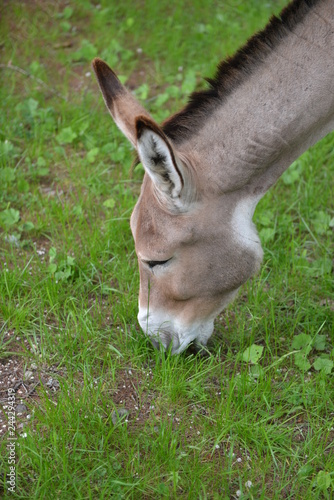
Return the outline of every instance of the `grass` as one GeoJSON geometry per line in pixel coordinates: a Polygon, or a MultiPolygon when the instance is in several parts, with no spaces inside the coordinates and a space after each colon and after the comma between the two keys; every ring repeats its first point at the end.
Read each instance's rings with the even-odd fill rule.
{"type": "Polygon", "coordinates": [[[139,168],[130,176],[131,148],[108,116],[90,70],[90,60],[98,54],[110,63],[158,121],[185,104],[188,93],[203,86],[202,77],[212,75],[219,60],[231,53],[283,6],[284,1],[188,2],[92,2],[85,0],[72,3],[37,2],[10,2],[2,11],[1,37],[0,196],[0,397],[3,405],[0,450],[0,491],[5,498],[166,498],[233,499],[332,498],[334,487],[334,430],[333,351],[334,329],[333,246],[334,206],[333,202],[334,138],[333,133],[303,155],[263,199],[254,214],[266,254],[260,274],[243,287],[236,301],[217,319],[210,357],[204,360],[188,353],[177,357],[160,356],[143,336],[136,323],[138,278],[135,252],[128,221],[140,189],[142,172],[139,168]],[[24,402],[28,410],[16,418],[15,493],[8,491],[9,458],[7,389],[17,384],[16,403],[24,402]],[[114,410],[128,408],[129,415],[113,423],[114,410]]]}

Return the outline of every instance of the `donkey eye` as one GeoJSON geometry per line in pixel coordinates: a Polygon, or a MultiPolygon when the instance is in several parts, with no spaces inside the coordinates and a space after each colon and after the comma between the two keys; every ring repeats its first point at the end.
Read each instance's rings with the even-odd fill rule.
{"type": "Polygon", "coordinates": [[[157,266],[162,266],[171,260],[172,259],[167,259],[169,260],[159,261],[145,261],[145,263],[150,267],[148,268],[152,269],[157,266]]]}

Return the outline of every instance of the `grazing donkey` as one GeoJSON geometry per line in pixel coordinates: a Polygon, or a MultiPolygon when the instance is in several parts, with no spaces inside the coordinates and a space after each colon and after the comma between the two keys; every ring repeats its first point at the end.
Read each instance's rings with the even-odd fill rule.
{"type": "Polygon", "coordinates": [[[144,332],[150,336],[155,347],[161,346],[175,354],[182,352],[191,341],[204,346],[212,334],[214,318],[235,296],[240,286],[258,270],[263,256],[261,245],[252,217],[257,203],[295,159],[334,128],[334,0],[293,0],[278,17],[273,17],[265,29],[251,38],[233,57],[220,63],[215,78],[209,81],[209,89],[193,93],[187,106],[159,126],[120,82],[114,72],[101,59],[94,59],[93,65],[105,102],[116,123],[135,148],[146,171],[140,195],[131,217],[131,225],[139,263],[140,283],[138,320],[144,332]]]}

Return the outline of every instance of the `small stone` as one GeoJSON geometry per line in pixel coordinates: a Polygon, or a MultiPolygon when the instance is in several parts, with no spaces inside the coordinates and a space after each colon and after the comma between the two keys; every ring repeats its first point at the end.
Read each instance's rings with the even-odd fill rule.
{"type": "Polygon", "coordinates": [[[16,407],[16,411],[18,414],[22,414],[27,412],[27,408],[26,405],[22,404],[18,404],[16,407]]]}
{"type": "Polygon", "coordinates": [[[56,391],[60,388],[60,384],[58,380],[51,377],[50,376],[47,382],[46,381],[46,386],[50,388],[55,392],[56,391]]]}
{"type": "Polygon", "coordinates": [[[124,408],[119,408],[121,409],[115,410],[113,411],[111,417],[113,424],[115,425],[125,418],[123,417],[127,417],[129,415],[130,411],[124,408]]]}
{"type": "MultiPolygon", "coordinates": [[[[6,242],[13,244],[17,247],[19,247],[20,246],[19,239],[20,238],[15,235],[10,235],[6,236],[5,234],[4,238],[6,242]]],[[[5,270],[8,272],[8,269],[5,270]]]]}
{"type": "Polygon", "coordinates": [[[30,379],[33,375],[33,372],[29,370],[27,370],[24,375],[24,379],[26,380],[30,379]]]}

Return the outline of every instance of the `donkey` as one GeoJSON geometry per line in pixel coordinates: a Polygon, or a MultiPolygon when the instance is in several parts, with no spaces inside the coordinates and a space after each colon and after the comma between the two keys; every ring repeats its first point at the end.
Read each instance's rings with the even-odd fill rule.
{"type": "Polygon", "coordinates": [[[255,35],[231,58],[219,64],[215,78],[208,80],[210,88],[192,94],[186,107],[159,126],[121,83],[107,64],[98,58],[93,61],[93,67],[107,107],[117,125],[134,146],[145,169],[141,192],[130,221],[139,264],[140,280],[138,322],[156,348],[170,349],[173,354],[181,353],[193,340],[197,346],[205,346],[213,331],[214,318],[232,301],[241,285],[259,270],[263,255],[261,244],[252,218],[257,203],[295,159],[334,128],[334,0],[294,0],[277,17],[273,17],[264,30],[255,35]]]}

